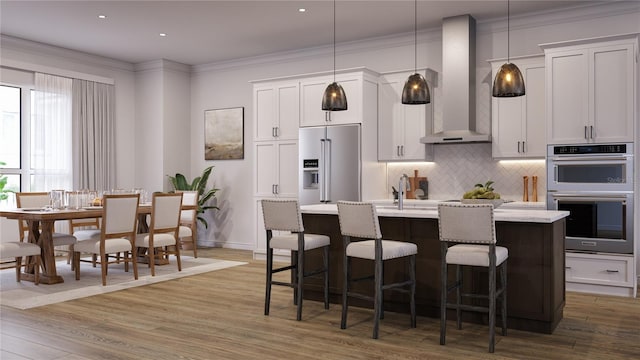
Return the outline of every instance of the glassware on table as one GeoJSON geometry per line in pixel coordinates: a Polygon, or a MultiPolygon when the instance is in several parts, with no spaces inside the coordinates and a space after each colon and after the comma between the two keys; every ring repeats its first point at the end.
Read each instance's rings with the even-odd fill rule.
{"type": "Polygon", "coordinates": [[[65,200],[66,194],[65,190],[51,190],[50,193],[50,198],[51,206],[53,210],[59,210],[64,208],[65,206],[65,200]]]}

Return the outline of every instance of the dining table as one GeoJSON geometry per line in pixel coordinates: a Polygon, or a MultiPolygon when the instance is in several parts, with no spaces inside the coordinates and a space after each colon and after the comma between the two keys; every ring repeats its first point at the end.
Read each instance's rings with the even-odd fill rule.
{"type": "MultiPolygon", "coordinates": [[[[94,218],[102,218],[104,209],[100,206],[91,206],[77,209],[72,209],[28,208],[6,209],[0,210],[0,217],[4,217],[8,219],[21,220],[26,221],[28,228],[28,242],[36,244],[41,247],[41,265],[42,269],[39,280],[41,284],[52,284],[63,283],[64,279],[57,274],[55,253],[53,243],[54,224],[56,221],[77,219],[94,218]]],[[[152,208],[151,203],[141,203],[138,207],[138,233],[148,232],[148,226],[146,220],[146,216],[151,213],[152,208]]],[[[34,281],[34,271],[35,259],[29,258],[25,271],[21,278],[28,281],[34,281]]]]}

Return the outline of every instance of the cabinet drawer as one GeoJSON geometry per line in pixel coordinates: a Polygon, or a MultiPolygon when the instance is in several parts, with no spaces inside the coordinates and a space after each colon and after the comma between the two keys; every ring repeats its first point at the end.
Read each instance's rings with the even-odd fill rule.
{"type": "Polygon", "coordinates": [[[606,285],[629,286],[633,286],[633,257],[593,254],[578,254],[566,253],[566,282],[575,282],[606,285]]]}

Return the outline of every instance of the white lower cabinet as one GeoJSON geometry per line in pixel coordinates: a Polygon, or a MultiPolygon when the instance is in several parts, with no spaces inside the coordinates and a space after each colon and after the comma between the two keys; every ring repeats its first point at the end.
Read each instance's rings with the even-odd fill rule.
{"type": "Polygon", "coordinates": [[[616,254],[595,254],[572,252],[566,252],[566,290],[571,291],[594,293],[634,297],[636,293],[636,281],[634,267],[634,259],[633,255],[616,254]]]}
{"type": "Polygon", "coordinates": [[[254,195],[264,197],[297,197],[298,189],[298,143],[296,139],[291,141],[280,141],[258,142],[254,143],[255,149],[255,164],[254,195]]]}

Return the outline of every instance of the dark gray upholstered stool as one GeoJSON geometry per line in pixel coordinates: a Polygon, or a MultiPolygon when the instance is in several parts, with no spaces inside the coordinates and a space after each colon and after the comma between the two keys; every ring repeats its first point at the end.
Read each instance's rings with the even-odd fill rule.
{"type": "Polygon", "coordinates": [[[508,253],[508,248],[496,246],[495,224],[493,216],[493,204],[461,204],[443,203],[438,205],[439,227],[439,236],[441,243],[441,317],[440,344],[445,345],[446,329],[446,314],[447,308],[456,309],[457,326],[460,330],[462,326],[461,315],[462,310],[488,313],[489,319],[489,352],[494,352],[495,342],[495,326],[496,300],[501,299],[502,335],[507,336],[507,301],[506,296],[507,280],[506,273],[508,253]],[[463,293],[461,266],[488,267],[489,284],[488,295],[463,293]],[[462,303],[462,298],[483,298],[489,300],[489,306],[485,307],[462,303]],[[448,264],[456,264],[456,281],[453,285],[448,284],[448,264]],[[502,285],[501,289],[496,289],[496,269],[500,265],[500,274],[502,285]],[[448,303],[448,293],[456,289],[456,303],[448,303]]]}
{"type": "Polygon", "coordinates": [[[370,203],[340,201],[337,205],[338,209],[341,232],[344,240],[344,265],[343,296],[341,328],[345,330],[346,326],[348,303],[348,297],[354,297],[374,302],[374,319],[373,338],[377,340],[379,331],[379,321],[383,313],[383,291],[391,289],[410,293],[411,328],[416,328],[415,297],[415,260],[417,252],[416,244],[405,242],[386,240],[382,239],[375,207],[370,203]],[[408,279],[400,282],[384,284],[383,261],[402,257],[409,257],[409,274],[408,279]],[[373,260],[375,265],[374,275],[356,279],[351,279],[351,261],[352,257],[373,260]],[[374,279],[374,297],[351,291],[351,282],[374,279]],[[352,241],[355,238],[368,240],[352,241]]]}
{"type": "Polygon", "coordinates": [[[269,315],[270,298],[272,285],[279,285],[291,287],[295,290],[294,295],[294,302],[297,306],[297,320],[301,320],[304,278],[324,273],[324,301],[325,309],[329,309],[329,252],[330,238],[324,235],[310,234],[305,234],[298,202],[294,200],[261,200],[267,241],[266,245],[267,251],[266,287],[264,315],[269,315]],[[304,258],[304,252],[323,247],[323,268],[305,273],[304,258]],[[273,269],[273,249],[285,249],[294,252],[291,265],[273,269]],[[287,270],[291,270],[293,274],[291,283],[272,280],[272,274],[287,270]],[[291,232],[284,234],[274,234],[273,231],[291,232]]]}

